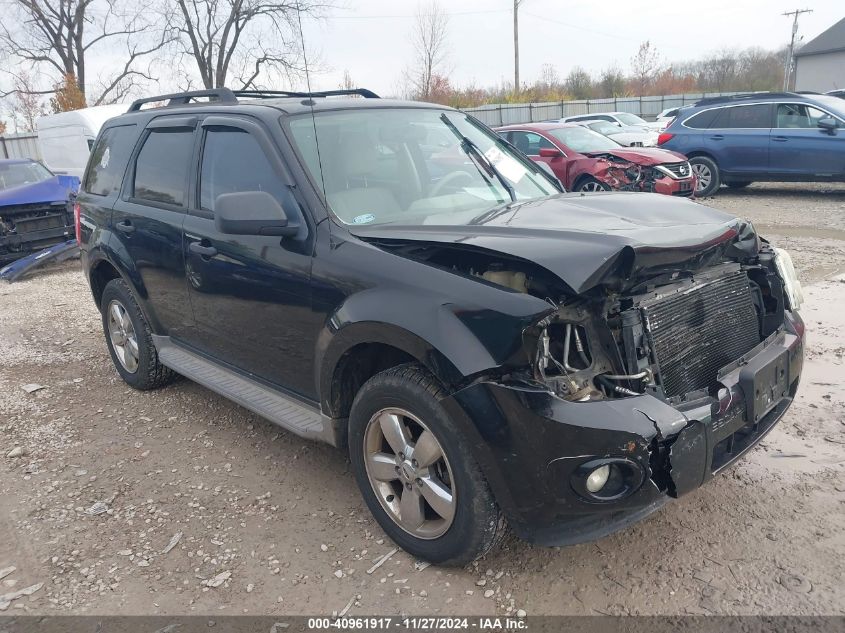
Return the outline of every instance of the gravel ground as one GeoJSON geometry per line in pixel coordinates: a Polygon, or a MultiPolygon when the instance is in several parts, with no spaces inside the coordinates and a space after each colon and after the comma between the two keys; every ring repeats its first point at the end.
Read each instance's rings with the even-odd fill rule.
{"type": "Polygon", "coordinates": [[[401,550],[369,574],[376,561],[394,549],[360,499],[344,456],[334,449],[298,439],[187,380],[153,393],[136,393],[119,380],[106,351],[97,313],[76,263],[0,289],[0,607],[9,613],[70,614],[330,614],[507,614],[522,609],[531,614],[845,614],[845,393],[843,363],[845,348],[845,272],[845,186],[754,185],[743,192],[727,191],[703,202],[747,216],[771,241],[790,248],[807,286],[808,357],[799,398],[780,426],[736,467],[642,523],[594,543],[567,548],[540,548],[509,538],[501,549],[466,569],[421,568],[401,550]]]}

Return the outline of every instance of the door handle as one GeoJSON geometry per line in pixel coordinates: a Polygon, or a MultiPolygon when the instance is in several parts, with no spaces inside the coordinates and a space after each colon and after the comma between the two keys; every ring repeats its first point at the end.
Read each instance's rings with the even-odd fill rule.
{"type": "Polygon", "coordinates": [[[710,138],[712,140],[722,140],[724,139],[724,135],[719,134],[717,135],[711,135],[710,138]]]}
{"type": "Polygon", "coordinates": [[[770,138],[773,141],[780,142],[784,142],[788,141],[788,137],[782,136],[774,136],[770,138]]]}
{"type": "Polygon", "coordinates": [[[120,222],[115,225],[115,228],[120,231],[127,234],[134,232],[135,228],[129,220],[125,220],[120,222]]]}
{"type": "Polygon", "coordinates": [[[214,257],[218,252],[216,248],[209,245],[205,245],[201,242],[192,242],[189,246],[189,250],[193,253],[200,255],[201,257],[208,258],[214,257]]]}

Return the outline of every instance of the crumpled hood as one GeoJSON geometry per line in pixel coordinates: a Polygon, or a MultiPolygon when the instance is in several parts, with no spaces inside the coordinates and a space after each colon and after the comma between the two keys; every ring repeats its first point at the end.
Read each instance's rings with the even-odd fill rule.
{"type": "Polygon", "coordinates": [[[602,155],[610,154],[624,160],[643,166],[652,166],[665,163],[675,163],[687,160],[685,156],[676,152],[659,148],[644,147],[626,148],[621,148],[605,151],[585,153],[591,157],[599,157],[602,155]]]}
{"type": "Polygon", "coordinates": [[[524,203],[513,204],[491,213],[479,216],[467,224],[407,226],[391,225],[349,226],[350,233],[369,241],[389,241],[450,244],[494,251],[536,263],[556,275],[573,291],[580,294],[598,285],[623,285],[644,270],[659,271],[688,270],[707,265],[723,256],[754,256],[759,248],[759,241],[749,224],[733,216],[694,202],[665,195],[629,192],[610,192],[586,194],[569,193],[524,203]]]}
{"type": "Polygon", "coordinates": [[[79,178],[72,176],[64,176],[58,175],[43,181],[0,190],[0,206],[6,206],[67,201],[72,193],[76,193],[80,183],[79,178]]]}

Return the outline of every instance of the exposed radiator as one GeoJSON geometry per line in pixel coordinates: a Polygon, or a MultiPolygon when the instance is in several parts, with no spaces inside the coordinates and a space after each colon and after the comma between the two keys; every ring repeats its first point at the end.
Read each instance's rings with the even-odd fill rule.
{"type": "Polygon", "coordinates": [[[758,318],[754,307],[748,278],[743,271],[735,271],[713,280],[698,284],[674,294],[645,301],[641,305],[646,330],[649,334],[659,373],[659,379],[667,397],[679,396],[695,390],[705,389],[714,383],[719,369],[740,357],[760,342],[758,318]]]}

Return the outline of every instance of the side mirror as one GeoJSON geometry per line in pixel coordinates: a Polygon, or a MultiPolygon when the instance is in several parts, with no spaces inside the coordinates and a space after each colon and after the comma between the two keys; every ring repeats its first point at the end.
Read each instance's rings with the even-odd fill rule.
{"type": "Polygon", "coordinates": [[[294,236],[298,231],[298,225],[291,224],[283,207],[272,195],[264,191],[246,191],[218,195],[215,201],[214,219],[217,230],[224,234],[241,235],[294,236]]]}
{"type": "Polygon", "coordinates": [[[836,120],[829,116],[819,119],[817,123],[818,127],[822,129],[827,133],[832,135],[835,134],[838,126],[836,120]]]}
{"type": "Polygon", "coordinates": [[[563,155],[559,149],[555,148],[539,148],[539,156],[545,158],[557,158],[563,155]]]}

